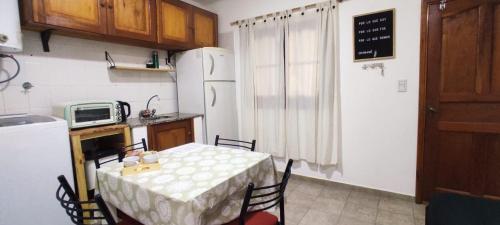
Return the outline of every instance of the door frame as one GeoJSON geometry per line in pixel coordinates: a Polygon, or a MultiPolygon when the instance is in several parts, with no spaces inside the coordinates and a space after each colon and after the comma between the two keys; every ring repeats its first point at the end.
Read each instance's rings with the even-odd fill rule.
{"type": "Polygon", "coordinates": [[[428,70],[427,61],[428,53],[427,49],[428,45],[428,15],[429,7],[436,4],[440,4],[440,0],[422,0],[421,11],[421,17],[420,60],[419,96],[418,119],[417,150],[416,187],[415,201],[418,203],[423,203],[423,194],[422,194],[424,187],[423,175],[424,171],[425,131],[426,125],[427,83],[427,68],[428,70]]]}

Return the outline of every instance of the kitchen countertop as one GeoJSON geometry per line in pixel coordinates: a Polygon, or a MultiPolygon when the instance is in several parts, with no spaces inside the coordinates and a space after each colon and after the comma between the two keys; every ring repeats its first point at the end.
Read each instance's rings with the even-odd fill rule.
{"type": "Polygon", "coordinates": [[[156,119],[152,119],[146,120],[148,119],[135,118],[131,118],[127,120],[127,124],[132,128],[146,126],[156,124],[172,122],[181,120],[190,119],[197,117],[202,116],[202,114],[179,113],[169,113],[167,114],[160,114],[155,116],[159,117],[161,118],[156,119]]]}

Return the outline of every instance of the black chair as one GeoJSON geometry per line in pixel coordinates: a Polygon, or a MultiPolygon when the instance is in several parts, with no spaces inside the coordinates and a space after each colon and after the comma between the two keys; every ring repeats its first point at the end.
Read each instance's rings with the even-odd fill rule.
{"type": "Polygon", "coordinates": [[[57,179],[59,180],[60,185],[57,190],[56,195],[57,200],[60,202],[61,206],[65,209],[66,213],[70,218],[73,223],[78,225],[91,224],[88,222],[100,222],[104,220],[110,225],[117,225],[112,216],[109,210],[105,204],[102,198],[99,194],[96,195],[94,200],[88,201],[79,201],[75,193],[71,188],[69,184],[64,175],[60,175],[57,179]]]}
{"type": "Polygon", "coordinates": [[[135,151],[137,150],[141,150],[148,151],[148,150],[145,138],[142,138],[141,142],[126,146],[123,147],[119,149],[115,149],[106,151],[93,151],[92,154],[95,165],[98,170],[102,164],[108,163],[117,160],[118,162],[122,162],[123,158],[126,156],[127,152],[135,151]],[[105,157],[115,155],[117,156],[115,158],[107,159],[103,161],[100,160],[104,158],[105,157]]]}
{"type": "Polygon", "coordinates": [[[225,146],[230,146],[235,147],[244,148],[248,149],[255,152],[256,140],[252,140],[251,142],[236,140],[220,138],[220,136],[218,135],[216,135],[215,144],[215,146],[220,146],[218,145],[225,146]]]}
{"type": "Polygon", "coordinates": [[[240,215],[238,218],[224,225],[285,225],[285,216],[284,193],[291,174],[291,169],[293,162],[292,158],[288,162],[281,182],[277,184],[263,187],[254,187],[253,183],[249,184],[245,195],[240,215]],[[279,219],[274,215],[265,211],[278,205],[280,209],[280,217],[279,219]]]}

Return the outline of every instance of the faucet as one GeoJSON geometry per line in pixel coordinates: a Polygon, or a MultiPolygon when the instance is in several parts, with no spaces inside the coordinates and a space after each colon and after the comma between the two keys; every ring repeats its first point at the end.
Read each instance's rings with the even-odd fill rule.
{"type": "Polygon", "coordinates": [[[141,110],[139,114],[140,117],[145,118],[151,118],[155,116],[156,110],[156,109],[149,110],[149,105],[152,99],[157,98],[159,101],[159,95],[155,95],[150,98],[149,99],[147,103],[146,108],[145,110],[141,110]]]}

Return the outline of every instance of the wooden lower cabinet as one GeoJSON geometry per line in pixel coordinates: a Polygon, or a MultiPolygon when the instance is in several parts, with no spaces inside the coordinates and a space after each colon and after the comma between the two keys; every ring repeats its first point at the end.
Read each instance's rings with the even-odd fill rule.
{"type": "Polygon", "coordinates": [[[150,150],[162,151],[163,150],[181,145],[188,143],[194,142],[193,129],[193,124],[192,119],[188,119],[179,121],[156,124],[148,126],[148,146],[150,150]]]}

